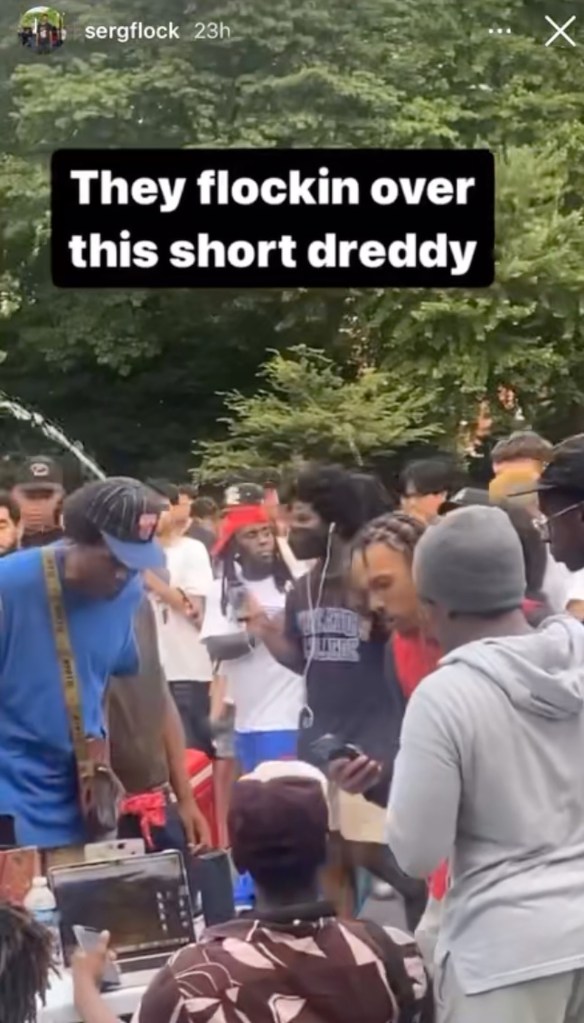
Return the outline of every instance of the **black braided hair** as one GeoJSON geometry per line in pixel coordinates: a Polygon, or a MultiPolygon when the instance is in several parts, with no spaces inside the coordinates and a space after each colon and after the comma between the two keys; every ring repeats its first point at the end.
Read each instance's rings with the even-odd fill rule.
{"type": "MultiPolygon", "coordinates": [[[[420,520],[401,512],[394,512],[379,516],[366,524],[356,536],[352,546],[352,553],[359,553],[364,554],[369,547],[375,544],[383,544],[403,554],[410,564],[413,560],[414,550],[426,527],[420,520]]],[[[386,637],[386,629],[379,616],[362,608],[360,613],[371,622],[371,638],[386,637]]]]}
{"type": "Polygon", "coordinates": [[[52,937],[49,931],[34,920],[32,916],[23,909],[4,903],[0,903],[0,1023],[34,1023],[37,1019],[37,996],[44,1002],[48,986],[50,973],[55,969],[52,937]]]}
{"type": "Polygon", "coordinates": [[[364,552],[369,547],[375,544],[384,544],[404,554],[411,561],[417,544],[425,530],[424,524],[416,518],[400,512],[394,512],[379,517],[366,524],[356,537],[353,546],[353,552],[364,552]]]}
{"type": "MultiPolygon", "coordinates": [[[[238,555],[237,534],[230,538],[218,560],[222,561],[223,571],[221,585],[221,609],[223,616],[226,616],[229,602],[229,588],[239,581],[235,567],[238,555]]],[[[272,575],[277,589],[284,593],[288,585],[294,578],[283,558],[278,544],[276,542],[272,566],[272,575]]]]}

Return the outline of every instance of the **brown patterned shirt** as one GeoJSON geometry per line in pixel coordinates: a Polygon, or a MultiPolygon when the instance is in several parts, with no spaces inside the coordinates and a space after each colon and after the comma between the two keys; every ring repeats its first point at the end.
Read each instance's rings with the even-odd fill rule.
{"type": "Polygon", "coordinates": [[[314,910],[313,918],[280,922],[270,919],[240,919],[209,929],[199,944],[188,947],[177,954],[152,982],[135,1017],[135,1023],[356,1023],[431,1023],[431,991],[419,954],[410,937],[396,932],[387,932],[363,922],[338,920],[331,916],[320,917],[314,910]]]}

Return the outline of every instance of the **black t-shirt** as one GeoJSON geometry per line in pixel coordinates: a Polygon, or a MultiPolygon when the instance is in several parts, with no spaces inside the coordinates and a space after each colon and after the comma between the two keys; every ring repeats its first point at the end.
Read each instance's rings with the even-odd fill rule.
{"type": "Polygon", "coordinates": [[[349,607],[341,579],[332,579],[325,584],[318,608],[319,575],[314,572],[297,581],[286,602],[285,627],[287,636],[301,651],[305,667],[309,665],[307,679],[307,701],[314,717],[311,727],[299,729],[299,755],[310,763],[315,761],[310,745],[325,733],[332,733],[342,741],[357,745],[368,755],[390,765],[396,755],[404,709],[403,696],[393,669],[389,673],[385,637],[369,638],[370,627],[357,612],[349,607]],[[309,585],[313,599],[309,603],[309,585]]]}

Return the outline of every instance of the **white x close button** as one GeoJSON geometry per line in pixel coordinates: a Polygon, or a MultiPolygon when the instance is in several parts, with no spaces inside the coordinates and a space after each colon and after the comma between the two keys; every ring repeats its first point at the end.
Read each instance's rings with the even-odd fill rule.
{"type": "Polygon", "coordinates": [[[546,15],[545,19],[555,31],[553,35],[546,41],[545,46],[547,47],[553,44],[556,40],[561,39],[567,41],[570,45],[575,47],[576,43],[567,32],[567,28],[571,26],[576,19],[575,14],[570,18],[560,27],[551,17],[546,15]]]}

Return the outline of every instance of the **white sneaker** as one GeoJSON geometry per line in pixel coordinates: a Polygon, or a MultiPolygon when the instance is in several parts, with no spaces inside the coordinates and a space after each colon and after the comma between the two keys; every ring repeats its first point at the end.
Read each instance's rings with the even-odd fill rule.
{"type": "Polygon", "coordinates": [[[372,880],[371,895],[374,899],[385,901],[395,898],[396,894],[392,886],[386,882],[376,878],[372,880]]]}

